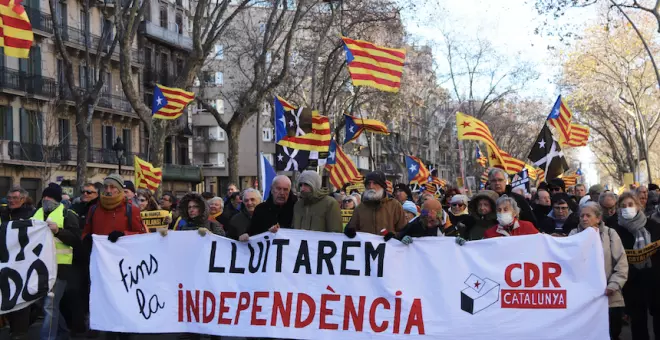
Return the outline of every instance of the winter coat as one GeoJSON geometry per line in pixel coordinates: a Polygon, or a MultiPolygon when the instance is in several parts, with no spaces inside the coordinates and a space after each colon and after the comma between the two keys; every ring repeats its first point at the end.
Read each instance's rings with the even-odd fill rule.
{"type": "Polygon", "coordinates": [[[400,232],[396,233],[396,238],[401,239],[406,236],[414,237],[447,236],[460,236],[459,230],[458,230],[456,225],[449,225],[445,228],[441,225],[434,227],[428,227],[426,223],[422,217],[418,217],[420,218],[416,218],[406,225],[400,232]]]}
{"type": "Polygon", "coordinates": [[[537,229],[542,232],[547,234],[551,234],[556,233],[567,235],[573,230],[577,228],[579,224],[579,217],[577,212],[571,212],[564,222],[561,231],[556,229],[556,221],[554,217],[554,212],[552,209],[546,219],[541,220],[537,226],[537,229]]]}
{"type": "Polygon", "coordinates": [[[248,212],[244,205],[241,203],[241,210],[234,214],[232,216],[231,220],[225,226],[226,237],[236,240],[238,240],[241,235],[247,233],[251,223],[252,216],[248,212]]]}
{"type": "Polygon", "coordinates": [[[209,221],[209,207],[208,205],[201,195],[194,193],[189,193],[182,198],[179,205],[179,220],[175,224],[175,229],[184,231],[187,230],[196,230],[200,228],[206,228],[214,234],[221,236],[225,236],[225,232],[217,221],[209,221]],[[192,219],[188,213],[188,205],[190,201],[196,202],[200,207],[200,214],[192,219]]]}
{"type": "Polygon", "coordinates": [[[85,225],[82,236],[84,238],[88,235],[94,234],[101,235],[108,235],[113,231],[121,231],[126,235],[146,233],[146,229],[143,224],[141,219],[139,207],[135,205],[128,200],[126,200],[114,209],[110,210],[106,210],[101,206],[100,201],[91,206],[87,216],[85,225]],[[131,205],[130,225],[127,214],[127,205],[131,205]],[[92,213],[92,207],[96,207],[92,213]]]}
{"type": "Polygon", "coordinates": [[[402,205],[397,201],[389,197],[385,197],[375,204],[371,202],[362,202],[354,211],[351,219],[345,228],[353,228],[357,231],[380,235],[380,230],[385,229],[391,232],[399,232],[407,223],[402,205]]]}
{"type": "Polygon", "coordinates": [[[537,221],[535,216],[530,205],[527,201],[524,196],[512,192],[508,185],[506,195],[509,197],[513,197],[517,204],[520,209],[519,220],[531,222],[532,226],[537,226],[537,221]]]}
{"type": "Polygon", "coordinates": [[[35,211],[32,206],[24,205],[15,209],[7,209],[4,214],[0,218],[2,222],[22,220],[28,220],[33,215],[35,211]]]}
{"type": "Polygon", "coordinates": [[[492,226],[497,224],[497,216],[495,203],[498,197],[496,192],[489,190],[483,190],[473,197],[469,203],[469,207],[470,215],[474,218],[474,222],[472,226],[466,226],[465,230],[461,234],[466,240],[476,240],[483,239],[485,231],[492,226]],[[487,199],[491,206],[491,212],[485,215],[479,215],[478,210],[478,202],[483,199],[487,199]]]}
{"type": "MultiPolygon", "coordinates": [[[[60,229],[56,237],[64,244],[71,247],[74,251],[81,246],[81,231],[79,225],[79,218],[73,210],[65,208],[64,213],[63,228],[60,229]]],[[[67,280],[71,278],[72,265],[58,264],[57,278],[60,279],[67,280]]],[[[47,220],[49,215],[44,212],[43,216],[45,221],[47,220]]]]}
{"type": "Polygon", "coordinates": [[[256,207],[252,217],[248,233],[251,236],[266,232],[273,226],[277,224],[282,228],[292,228],[293,212],[294,206],[298,199],[293,193],[289,193],[289,196],[284,205],[280,206],[276,205],[273,200],[273,196],[269,195],[268,199],[256,207]]]}
{"type": "MultiPolygon", "coordinates": [[[[510,237],[511,236],[530,235],[539,233],[537,229],[529,222],[516,219],[514,221],[513,229],[508,232],[510,237]]],[[[490,238],[506,236],[503,232],[498,230],[499,225],[495,225],[487,230],[484,234],[484,238],[490,238]]]]}
{"type": "MultiPolygon", "coordinates": [[[[628,278],[629,268],[624,248],[620,238],[615,230],[606,226],[602,221],[598,229],[602,243],[604,255],[604,266],[607,282],[607,288],[615,291],[614,295],[608,297],[609,308],[618,307],[624,307],[625,305],[622,290],[628,278]]],[[[581,228],[577,228],[570,231],[569,236],[576,234],[581,231],[581,228]]]]}
{"type": "MultiPolygon", "coordinates": [[[[312,187],[311,197],[307,198],[301,198],[295,203],[293,211],[293,219],[292,228],[297,229],[328,232],[342,232],[343,230],[341,214],[341,210],[337,201],[333,198],[327,195],[327,190],[323,190],[318,183],[312,180],[303,182],[312,187]]],[[[304,179],[298,179],[301,183],[304,179]]]]}
{"type": "Polygon", "coordinates": [[[230,200],[227,199],[224,205],[222,214],[218,217],[218,221],[222,225],[226,227],[229,224],[232,217],[240,212],[240,206],[238,210],[232,205],[230,200]]]}

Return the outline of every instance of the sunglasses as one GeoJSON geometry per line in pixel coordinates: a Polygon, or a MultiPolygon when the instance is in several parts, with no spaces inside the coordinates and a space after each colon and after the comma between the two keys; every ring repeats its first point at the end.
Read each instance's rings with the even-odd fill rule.
{"type": "Polygon", "coordinates": [[[465,206],[465,204],[461,203],[452,203],[451,206],[465,206]]]}
{"type": "Polygon", "coordinates": [[[555,192],[553,191],[557,191],[557,192],[561,191],[561,188],[557,188],[559,187],[555,188],[549,188],[549,190],[555,192]]]}
{"type": "Polygon", "coordinates": [[[139,200],[139,202],[147,202],[147,199],[143,198],[141,198],[137,200],[139,200]]]}
{"type": "Polygon", "coordinates": [[[85,190],[81,192],[84,194],[91,195],[91,194],[95,194],[98,192],[89,190],[85,190]]]}

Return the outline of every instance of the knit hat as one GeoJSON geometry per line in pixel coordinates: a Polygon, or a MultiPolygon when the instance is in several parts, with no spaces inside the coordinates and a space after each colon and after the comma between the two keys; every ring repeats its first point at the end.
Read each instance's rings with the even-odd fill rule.
{"type": "Polygon", "coordinates": [[[604,187],[600,184],[596,184],[596,185],[591,186],[588,193],[591,195],[592,194],[600,194],[604,192],[605,191],[604,187]]]}
{"type": "Polygon", "coordinates": [[[399,191],[404,191],[409,199],[412,199],[412,192],[409,187],[409,186],[403,183],[400,183],[393,187],[394,191],[394,192],[399,191]]]}
{"type": "Polygon", "coordinates": [[[109,175],[104,179],[103,185],[110,185],[115,187],[118,189],[122,189],[124,188],[124,184],[123,178],[118,174],[114,173],[109,175]]]}
{"type": "Polygon", "coordinates": [[[414,203],[410,201],[407,201],[403,203],[403,210],[407,212],[411,213],[416,216],[418,215],[418,212],[417,207],[414,203]]]}
{"type": "Polygon", "coordinates": [[[452,204],[461,203],[467,206],[467,205],[469,201],[468,197],[466,195],[458,194],[460,195],[456,195],[452,196],[451,201],[448,203],[452,204]]]}
{"type": "Polygon", "coordinates": [[[562,191],[565,191],[565,182],[560,178],[553,178],[555,179],[551,179],[548,183],[548,188],[554,188],[558,187],[561,188],[562,191]]]}
{"type": "Polygon", "coordinates": [[[375,183],[379,185],[385,190],[387,189],[387,180],[385,174],[381,171],[375,171],[368,173],[365,177],[364,182],[365,186],[369,181],[373,181],[375,183]]]}
{"type": "Polygon", "coordinates": [[[42,197],[46,196],[51,198],[58,202],[62,202],[62,190],[61,186],[55,183],[50,183],[47,188],[45,188],[42,194],[42,197]]]}
{"type": "Polygon", "coordinates": [[[134,193],[136,193],[136,191],[134,183],[132,181],[126,180],[128,181],[124,181],[124,189],[127,189],[134,193]]]}

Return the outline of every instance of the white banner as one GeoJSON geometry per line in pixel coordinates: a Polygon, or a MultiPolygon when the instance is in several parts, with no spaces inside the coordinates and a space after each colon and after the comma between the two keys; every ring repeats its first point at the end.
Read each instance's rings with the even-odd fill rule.
{"type": "Polygon", "coordinates": [[[0,315],[24,308],[43,297],[53,288],[57,275],[56,253],[53,235],[45,221],[16,221],[2,224],[0,228],[0,315]]]}
{"type": "Polygon", "coordinates": [[[601,243],[598,233],[590,231],[561,239],[543,235],[522,236],[469,242],[462,247],[455,244],[453,238],[416,238],[409,247],[394,239],[385,244],[382,237],[360,233],[353,240],[339,234],[281,229],[277,234],[262,234],[245,244],[212,235],[202,237],[193,231],[170,232],[166,237],[150,234],[122,237],[114,245],[104,236],[95,236],[91,264],[91,327],[98,330],[139,333],[185,332],[217,335],[309,339],[398,339],[402,338],[421,339],[608,339],[608,305],[601,243]]]}

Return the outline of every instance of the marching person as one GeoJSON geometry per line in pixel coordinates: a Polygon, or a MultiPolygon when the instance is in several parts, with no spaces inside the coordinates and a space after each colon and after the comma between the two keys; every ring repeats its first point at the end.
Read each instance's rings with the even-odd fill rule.
{"type": "Polygon", "coordinates": [[[583,199],[582,198],[587,196],[586,186],[583,184],[577,184],[575,187],[575,195],[574,193],[577,202],[579,202],[583,199]]]}
{"type": "Polygon", "coordinates": [[[594,185],[589,188],[588,195],[590,196],[590,200],[594,202],[599,202],[599,196],[605,191],[604,187],[600,184],[595,184],[597,185],[594,185]]]}
{"type": "Polygon", "coordinates": [[[131,200],[135,205],[139,205],[139,203],[136,196],[136,190],[135,186],[133,182],[126,180],[128,181],[124,181],[124,193],[127,199],[131,200]]]}
{"type": "Polygon", "coordinates": [[[71,210],[66,208],[62,203],[62,189],[57,183],[50,183],[42,194],[42,206],[37,210],[32,218],[33,220],[46,221],[54,237],[56,252],[56,258],[58,265],[57,278],[52,290],[44,299],[44,319],[41,329],[41,340],[51,340],[68,337],[69,330],[66,322],[60,311],[60,303],[67,287],[67,283],[72,277],[73,249],[78,247],[81,242],[81,233],[78,216],[71,210]]]}
{"type": "Polygon", "coordinates": [[[223,222],[222,224],[220,216],[222,215],[223,211],[223,199],[220,197],[215,197],[211,198],[208,202],[209,206],[209,215],[208,219],[212,221],[215,221],[220,224],[221,228],[223,226],[223,222]]]}
{"type": "Polygon", "coordinates": [[[621,332],[623,315],[625,305],[622,290],[628,278],[628,262],[624,247],[620,238],[615,230],[605,225],[602,218],[602,211],[597,202],[587,202],[580,209],[580,222],[578,227],[570,231],[569,236],[573,235],[593,227],[599,233],[602,244],[605,267],[605,273],[607,284],[604,294],[608,297],[609,312],[610,338],[613,340],[618,340],[621,332]]]}
{"type": "Polygon", "coordinates": [[[240,212],[242,200],[241,199],[241,193],[237,192],[232,192],[229,196],[224,205],[222,213],[219,218],[219,222],[225,227],[230,223],[231,218],[235,215],[240,212]]]}
{"type": "Polygon", "coordinates": [[[571,230],[576,228],[579,223],[579,218],[577,214],[573,212],[570,206],[572,202],[571,198],[567,194],[559,192],[551,196],[552,209],[548,216],[550,219],[546,221],[549,222],[539,226],[540,231],[553,236],[566,236],[571,230]]]}
{"type": "Polygon", "coordinates": [[[403,183],[400,183],[394,186],[394,196],[398,202],[399,201],[402,205],[407,201],[411,201],[413,200],[413,196],[409,186],[403,183]]]}
{"type": "Polygon", "coordinates": [[[617,209],[617,195],[610,191],[608,191],[601,194],[598,202],[603,212],[603,220],[606,225],[611,228],[615,228],[618,224],[617,209]]]}
{"type": "Polygon", "coordinates": [[[385,174],[380,171],[375,171],[366,175],[364,183],[365,187],[365,191],[362,198],[362,203],[355,209],[351,219],[344,230],[345,235],[351,238],[355,237],[357,231],[378,235],[381,235],[380,230],[385,229],[388,233],[399,231],[407,224],[402,205],[397,201],[387,196],[386,191],[387,186],[385,174]]]}
{"type": "Polygon", "coordinates": [[[473,226],[466,226],[465,230],[461,233],[466,240],[476,240],[483,239],[485,231],[497,223],[496,205],[495,203],[498,197],[496,192],[489,190],[481,190],[469,203],[469,210],[474,220],[473,226]]]}
{"type": "Polygon", "coordinates": [[[492,168],[488,174],[488,179],[490,190],[492,190],[498,194],[498,196],[506,195],[513,198],[519,208],[520,220],[531,222],[534,227],[538,224],[530,206],[527,201],[523,196],[507,191],[508,174],[504,170],[497,168],[492,168]]]}
{"type": "Polygon", "coordinates": [[[416,219],[419,215],[417,207],[412,201],[405,201],[402,206],[404,210],[404,213],[408,222],[409,223],[416,219]]]}
{"type": "Polygon", "coordinates": [[[225,208],[226,210],[226,206],[230,198],[233,194],[239,194],[240,196],[240,192],[238,189],[237,185],[233,183],[230,183],[227,188],[227,193],[226,193],[224,201],[225,201],[225,208]]]}
{"type": "Polygon", "coordinates": [[[225,232],[217,221],[213,220],[209,220],[209,207],[205,199],[200,194],[194,193],[188,193],[180,200],[179,207],[179,219],[176,221],[173,229],[182,231],[189,230],[197,230],[202,237],[209,231],[220,236],[224,236],[225,232]]]}
{"type": "Polygon", "coordinates": [[[456,226],[457,229],[462,231],[466,227],[471,227],[475,224],[475,219],[469,214],[468,207],[469,200],[467,196],[460,194],[452,197],[450,201],[450,208],[448,212],[448,216],[452,225],[456,226]]]}
{"type": "Polygon", "coordinates": [[[504,195],[496,200],[497,218],[498,224],[486,230],[484,234],[484,238],[488,238],[538,234],[538,231],[530,221],[524,221],[519,219],[520,210],[515,199],[504,195]]]}
{"type": "Polygon", "coordinates": [[[433,236],[439,237],[446,236],[459,236],[457,228],[452,225],[448,218],[447,213],[443,210],[442,205],[437,199],[426,200],[422,208],[422,214],[404,227],[404,228],[394,236],[407,246],[413,242],[413,238],[433,236]]]}
{"type": "Polygon", "coordinates": [[[358,204],[357,202],[358,202],[355,196],[351,195],[345,197],[342,203],[342,209],[347,210],[354,210],[358,204]]]}
{"type": "Polygon", "coordinates": [[[329,196],[329,191],[321,187],[322,181],[321,177],[316,171],[306,170],[301,173],[298,179],[300,190],[300,199],[295,203],[293,211],[293,221],[292,225],[293,229],[297,229],[330,232],[342,232],[342,223],[341,210],[337,201],[329,196]]]}
{"type": "Polygon", "coordinates": [[[247,242],[249,239],[250,234],[248,233],[251,226],[251,221],[256,208],[262,201],[262,195],[257,189],[249,188],[242,193],[242,201],[240,211],[232,217],[229,223],[225,228],[227,237],[236,240],[247,242]]]}
{"type": "MultiPolygon", "coordinates": [[[[626,314],[630,317],[632,338],[636,340],[641,339],[649,339],[649,332],[647,323],[649,311],[653,318],[653,333],[660,337],[660,308],[660,295],[657,291],[660,281],[660,261],[658,261],[660,254],[656,253],[650,257],[646,254],[637,259],[628,258],[629,268],[628,281],[623,290],[626,308],[626,314]]],[[[647,219],[638,198],[634,192],[626,191],[618,199],[618,223],[616,230],[620,237],[623,245],[626,250],[640,251],[650,244],[660,239],[660,225],[651,219],[647,219]]]]}
{"type": "Polygon", "coordinates": [[[136,195],[136,199],[141,212],[161,210],[161,209],[151,191],[147,189],[138,189],[136,195]]]}
{"type": "MultiPolygon", "coordinates": [[[[179,216],[178,213],[177,198],[170,192],[164,192],[159,200],[159,204],[162,210],[167,210],[169,213],[170,220],[173,222],[177,220],[179,216]]],[[[169,229],[173,229],[173,223],[170,223],[169,229]]]]}
{"type": "Polygon", "coordinates": [[[293,209],[298,199],[295,195],[291,193],[291,180],[287,177],[283,175],[278,175],[273,180],[271,186],[271,192],[266,201],[260,204],[255,208],[248,233],[251,236],[259,234],[268,231],[275,233],[281,228],[291,228],[293,220],[293,209]]]}

